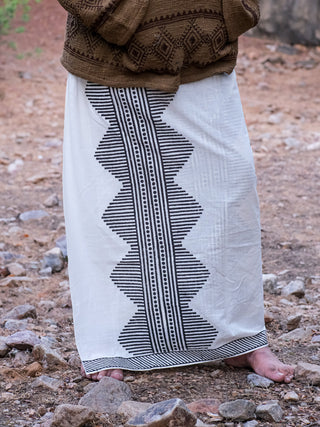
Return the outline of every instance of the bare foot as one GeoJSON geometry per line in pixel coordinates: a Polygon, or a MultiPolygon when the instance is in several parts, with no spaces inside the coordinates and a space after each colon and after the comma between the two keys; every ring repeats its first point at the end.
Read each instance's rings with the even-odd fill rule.
{"type": "Polygon", "coordinates": [[[84,369],[82,365],[81,366],[81,373],[83,377],[96,381],[102,380],[101,379],[105,376],[110,377],[118,380],[121,381],[123,380],[123,371],[119,369],[102,370],[102,371],[96,373],[90,374],[86,374],[84,369]]]}
{"type": "Polygon", "coordinates": [[[235,357],[231,358],[225,359],[225,363],[234,367],[251,367],[255,373],[262,376],[270,379],[277,382],[281,382],[290,383],[294,375],[294,367],[283,363],[272,353],[269,347],[263,347],[265,348],[258,349],[250,353],[235,357]]]}

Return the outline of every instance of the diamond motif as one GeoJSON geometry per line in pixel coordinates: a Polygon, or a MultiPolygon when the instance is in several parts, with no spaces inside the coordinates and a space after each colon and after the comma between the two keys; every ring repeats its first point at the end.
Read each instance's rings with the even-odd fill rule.
{"type": "Polygon", "coordinates": [[[213,36],[212,41],[213,52],[214,51],[216,53],[220,51],[223,47],[225,43],[226,37],[224,33],[224,31],[222,27],[219,27],[213,36]]]}
{"type": "Polygon", "coordinates": [[[202,44],[203,38],[201,34],[199,29],[195,26],[191,25],[184,39],[184,45],[186,49],[188,54],[190,54],[193,52],[202,44]]]}
{"type": "Polygon", "coordinates": [[[145,54],[145,50],[146,50],[145,46],[140,44],[136,41],[133,41],[130,45],[130,46],[128,50],[128,54],[131,60],[133,60],[138,67],[141,67],[142,64],[146,55],[145,54]]]}
{"type": "Polygon", "coordinates": [[[155,45],[155,53],[167,62],[171,61],[175,51],[175,41],[173,37],[170,33],[166,32],[166,33],[163,31],[160,36],[157,43],[155,45]]]}

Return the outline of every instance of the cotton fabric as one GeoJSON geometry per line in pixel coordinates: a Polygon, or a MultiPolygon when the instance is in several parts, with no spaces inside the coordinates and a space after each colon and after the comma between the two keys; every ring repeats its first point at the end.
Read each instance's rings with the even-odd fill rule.
{"type": "Polygon", "coordinates": [[[243,354],[267,345],[264,323],[259,211],[254,164],[234,71],[229,75],[218,75],[196,82],[181,85],[176,93],[140,88],[112,88],[92,83],[70,74],[67,87],[64,148],[64,203],[67,237],[70,281],[76,340],[82,362],[87,373],[108,369],[147,370],[215,361],[243,354]]]}

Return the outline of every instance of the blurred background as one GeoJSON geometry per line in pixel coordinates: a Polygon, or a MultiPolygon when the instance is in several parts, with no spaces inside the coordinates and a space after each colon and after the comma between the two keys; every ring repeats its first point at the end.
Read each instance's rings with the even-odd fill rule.
{"type": "MultiPolygon", "coordinates": [[[[259,404],[267,400],[277,400],[283,411],[281,426],[320,426],[320,337],[319,320],[320,298],[320,6],[320,0],[261,0],[261,20],[258,27],[239,39],[239,55],[236,71],[255,160],[261,209],[261,219],[266,321],[270,345],[286,363],[298,364],[305,361],[310,364],[291,385],[273,385],[266,389],[247,385],[247,370],[235,371],[220,364],[217,368],[200,366],[162,372],[136,373],[125,377],[137,402],[154,402],[177,397],[189,402],[202,398],[214,398],[222,402],[245,398],[259,404]]],[[[66,403],[77,404],[90,385],[78,375],[80,363],[73,338],[72,311],[69,290],[62,193],[62,161],[64,98],[67,73],[60,64],[59,59],[63,47],[66,13],[56,0],[0,0],[0,323],[0,426],[48,426],[57,407],[66,403]],[[8,347],[8,339],[17,332],[21,333],[19,342],[8,347]]],[[[128,416],[118,413],[96,415],[90,426],[123,426],[128,416]]],[[[224,425],[212,408],[200,415],[204,425],[224,425]]],[[[264,426],[277,424],[262,421],[264,426]]]]}

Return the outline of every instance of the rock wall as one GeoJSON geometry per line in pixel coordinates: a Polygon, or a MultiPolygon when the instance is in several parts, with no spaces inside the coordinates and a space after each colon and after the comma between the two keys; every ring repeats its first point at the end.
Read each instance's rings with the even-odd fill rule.
{"type": "Polygon", "coordinates": [[[269,37],[276,38],[287,43],[313,45],[320,45],[320,0],[260,0],[261,16],[261,20],[259,26],[250,33],[256,35],[265,35],[269,37]]]}

